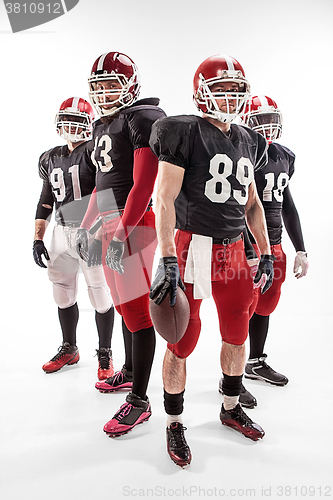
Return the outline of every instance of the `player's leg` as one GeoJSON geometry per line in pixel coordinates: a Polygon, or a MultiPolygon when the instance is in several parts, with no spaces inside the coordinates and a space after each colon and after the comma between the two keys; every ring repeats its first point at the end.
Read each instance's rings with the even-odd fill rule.
{"type": "Polygon", "coordinates": [[[132,351],[133,385],[132,390],[126,398],[126,402],[114,416],[104,427],[104,431],[111,436],[115,436],[127,433],[136,425],[148,419],[151,415],[150,403],[146,393],[155,351],[155,331],[150,318],[149,309],[149,293],[153,261],[157,243],[156,234],[154,227],[154,213],[147,212],[144,217],[126,240],[123,260],[125,271],[123,275],[115,274],[115,284],[120,301],[122,315],[127,328],[132,334],[132,351]]]}
{"type": "Polygon", "coordinates": [[[227,425],[253,440],[263,437],[264,431],[245,414],[239,403],[239,397],[241,393],[242,379],[245,363],[245,342],[248,333],[249,309],[253,299],[253,289],[252,278],[249,274],[245,263],[242,240],[223,249],[213,248],[213,264],[220,261],[221,271],[220,275],[215,273],[217,280],[212,282],[212,293],[217,309],[222,339],[221,360],[221,367],[223,375],[222,387],[224,398],[220,414],[220,419],[223,425],[227,425]]]}
{"type": "Polygon", "coordinates": [[[264,348],[268,334],[270,314],[275,310],[280,298],[282,285],[285,280],[286,270],[286,256],[280,245],[273,245],[271,249],[276,258],[274,265],[274,278],[273,283],[269,290],[263,295],[259,295],[258,302],[254,313],[249,323],[249,331],[250,349],[249,358],[245,368],[245,377],[251,379],[264,381],[276,386],[285,386],[288,382],[288,378],[274,370],[266,363],[267,356],[264,352],[264,348]]]}
{"type": "Polygon", "coordinates": [[[96,266],[88,267],[87,264],[78,257],[81,268],[84,275],[88,290],[90,301],[95,310],[95,319],[99,342],[99,348],[96,350],[98,358],[98,380],[104,380],[114,375],[114,371],[112,357],[111,343],[114,321],[114,309],[109,288],[106,282],[102,266],[96,266]]]}
{"type": "Polygon", "coordinates": [[[184,397],[186,378],[186,358],[183,359],[176,356],[167,348],[164,358],[162,371],[164,388],[164,406],[167,416],[166,438],[167,442],[167,450],[169,455],[173,462],[182,467],[191,463],[191,452],[185,438],[184,431],[186,429],[183,425],[182,416],[184,405],[184,397]]]}
{"type": "Polygon", "coordinates": [[[78,262],[67,252],[66,228],[59,226],[55,226],[50,246],[49,253],[50,259],[48,262],[48,275],[50,280],[53,284],[53,291],[54,299],[58,307],[58,313],[63,339],[62,345],[59,347],[58,352],[51,360],[43,365],[43,370],[47,373],[52,373],[60,370],[63,366],[76,364],[79,360],[79,352],[76,343],[76,331],[79,315],[78,307],[76,302],[78,273],[78,262]]]}
{"type": "MultiPolygon", "coordinates": [[[[186,289],[185,293],[188,299],[190,307],[190,318],[188,327],[182,339],[176,345],[169,344],[164,358],[162,371],[164,391],[164,406],[167,416],[167,426],[166,430],[167,448],[168,453],[173,462],[182,467],[190,464],[192,458],[190,449],[185,438],[184,432],[186,429],[183,424],[182,414],[184,407],[184,397],[186,378],[186,359],[194,349],[199,338],[201,328],[200,311],[202,300],[195,300],[193,297],[193,285],[186,283],[186,289]]],[[[177,247],[177,254],[179,267],[182,279],[184,278],[184,273],[188,249],[191,239],[191,234],[181,231],[177,231],[175,240],[177,247]]]]}

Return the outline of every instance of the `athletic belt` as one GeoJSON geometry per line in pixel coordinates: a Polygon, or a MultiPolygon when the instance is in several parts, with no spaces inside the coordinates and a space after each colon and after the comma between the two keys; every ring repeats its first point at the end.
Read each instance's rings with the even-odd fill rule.
{"type": "Polygon", "coordinates": [[[224,239],[213,238],[213,244],[222,245],[226,246],[227,245],[234,243],[242,239],[242,233],[236,237],[232,238],[222,238],[224,239]]]}

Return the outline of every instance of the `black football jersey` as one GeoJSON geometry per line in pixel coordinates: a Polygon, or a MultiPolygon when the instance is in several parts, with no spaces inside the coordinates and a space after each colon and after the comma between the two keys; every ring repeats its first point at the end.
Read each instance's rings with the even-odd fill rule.
{"type": "Polygon", "coordinates": [[[88,141],[83,143],[70,152],[67,145],[59,146],[49,150],[42,154],[39,160],[39,174],[43,181],[43,188],[41,198],[39,204],[45,203],[56,208],[55,219],[58,223],[66,225],[66,223],[80,223],[85,215],[91,193],[95,186],[96,169],[91,160],[92,142],[88,141]]]}
{"type": "Polygon", "coordinates": [[[243,126],[231,124],[230,136],[225,135],[222,131],[203,118],[193,115],[184,115],[161,119],[153,125],[150,146],[160,160],[169,162],[185,169],[183,184],[179,195],[175,203],[176,211],[176,227],[194,233],[217,238],[232,238],[237,236],[244,230],[245,222],[245,207],[248,197],[248,187],[254,179],[254,171],[264,166],[267,160],[267,143],[263,136],[243,126]]]}
{"type": "Polygon", "coordinates": [[[282,235],[282,218],[283,196],[284,190],[288,185],[290,179],[294,172],[295,155],[287,148],[277,143],[270,143],[268,150],[268,163],[260,170],[255,173],[255,178],[258,194],[262,202],[264,208],[269,236],[271,245],[280,244],[282,235]]]}
{"type": "Polygon", "coordinates": [[[149,140],[152,124],[159,118],[165,115],[164,111],[158,107],[159,99],[151,98],[138,101],[132,106],[121,111],[108,123],[103,123],[101,119],[94,123],[93,138],[94,148],[92,154],[92,158],[97,170],[96,178],[97,198],[98,209],[101,213],[124,208],[129,193],[133,186],[133,173],[134,151],[139,148],[149,147],[149,140]]]}

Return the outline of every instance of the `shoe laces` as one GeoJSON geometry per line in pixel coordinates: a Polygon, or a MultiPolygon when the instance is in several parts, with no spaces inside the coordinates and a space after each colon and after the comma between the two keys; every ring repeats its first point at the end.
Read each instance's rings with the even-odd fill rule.
{"type": "Polygon", "coordinates": [[[106,370],[110,368],[110,365],[111,355],[110,351],[102,350],[96,350],[100,367],[102,369],[106,370]]]}
{"type": "Polygon", "coordinates": [[[119,385],[123,382],[124,376],[123,372],[119,371],[112,376],[113,377],[108,378],[105,382],[112,386],[119,385]]]}
{"type": "Polygon", "coordinates": [[[236,407],[231,410],[228,410],[228,413],[240,423],[244,426],[251,426],[253,422],[249,416],[242,409],[240,404],[239,403],[236,407]]]}
{"type": "Polygon", "coordinates": [[[115,415],[114,414],[114,419],[118,420],[119,421],[126,417],[130,412],[132,410],[133,406],[132,404],[126,402],[126,403],[123,404],[115,415]]]}
{"type": "Polygon", "coordinates": [[[71,345],[67,343],[63,343],[58,349],[58,353],[49,361],[54,361],[58,360],[64,355],[68,353],[68,350],[70,346],[71,345]]]}
{"type": "Polygon", "coordinates": [[[171,425],[169,429],[171,432],[171,437],[173,442],[172,444],[178,449],[187,448],[188,446],[184,435],[184,431],[188,429],[185,427],[180,423],[178,423],[178,425],[173,427],[171,423],[171,425]]]}

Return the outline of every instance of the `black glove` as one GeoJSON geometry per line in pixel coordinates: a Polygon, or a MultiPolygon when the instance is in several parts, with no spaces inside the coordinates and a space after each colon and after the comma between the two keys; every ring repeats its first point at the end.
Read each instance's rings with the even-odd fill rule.
{"type": "Polygon", "coordinates": [[[88,267],[96,266],[101,265],[102,261],[102,241],[98,240],[99,239],[94,239],[88,251],[89,256],[88,261],[88,267]]]}
{"type": "Polygon", "coordinates": [[[120,274],[124,274],[124,268],[122,264],[122,257],[124,253],[124,242],[118,242],[113,239],[110,243],[106,255],[106,263],[108,267],[120,274]]]}
{"type": "Polygon", "coordinates": [[[47,250],[42,240],[34,240],[33,245],[33,255],[35,263],[39,266],[45,268],[47,268],[42,259],[43,254],[46,260],[50,260],[50,258],[47,250]]]}
{"type": "Polygon", "coordinates": [[[159,264],[155,276],[154,280],[151,286],[149,298],[150,296],[158,306],[162,301],[169,291],[170,293],[170,305],[174,306],[176,302],[177,292],[177,284],[185,292],[185,287],[181,278],[177,260],[177,257],[173,256],[174,257],[168,257],[160,258],[159,264]]]}
{"type": "Polygon", "coordinates": [[[76,251],[82,260],[86,261],[87,262],[89,257],[88,250],[88,232],[86,229],[80,228],[77,230],[75,246],[76,244],[76,251]]]}
{"type": "Polygon", "coordinates": [[[273,255],[261,255],[259,263],[257,272],[254,279],[254,288],[261,287],[261,294],[265,293],[271,286],[273,282],[274,272],[273,263],[277,258],[273,255]]]}

